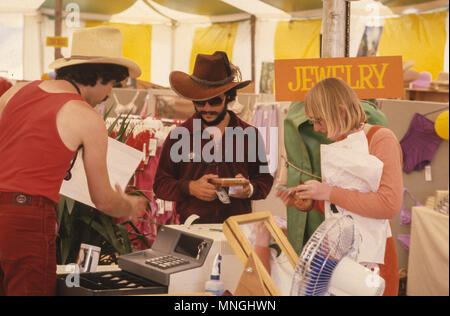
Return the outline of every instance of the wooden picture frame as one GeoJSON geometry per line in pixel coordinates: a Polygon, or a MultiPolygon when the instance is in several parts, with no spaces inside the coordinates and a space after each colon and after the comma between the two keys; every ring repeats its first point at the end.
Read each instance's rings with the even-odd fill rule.
{"type": "Polygon", "coordinates": [[[259,257],[254,255],[255,252],[248,238],[239,225],[254,223],[253,222],[263,221],[271,236],[278,245],[285,256],[294,269],[299,257],[289,242],[286,236],[276,223],[272,215],[269,211],[266,211],[229,217],[223,224],[223,232],[232,248],[243,265],[246,266],[250,256],[251,258],[252,256],[256,266],[257,266],[265,288],[265,295],[276,296],[282,295],[272,279],[259,257]]]}

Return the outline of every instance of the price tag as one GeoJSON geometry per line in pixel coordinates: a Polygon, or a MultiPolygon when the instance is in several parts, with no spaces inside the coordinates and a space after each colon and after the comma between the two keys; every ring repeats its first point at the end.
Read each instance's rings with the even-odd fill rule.
{"type": "Polygon", "coordinates": [[[165,213],[165,204],[163,200],[158,199],[156,200],[157,208],[158,208],[157,215],[161,215],[165,213]]]}
{"type": "Polygon", "coordinates": [[[433,181],[432,180],[431,165],[427,165],[425,168],[425,181],[429,182],[433,181]]]}
{"type": "Polygon", "coordinates": [[[173,207],[173,202],[171,201],[165,201],[165,211],[168,212],[172,211],[173,210],[172,205],[173,207]]]}
{"type": "Polygon", "coordinates": [[[152,139],[149,140],[149,156],[156,156],[157,148],[157,140],[152,138],[152,139]]]}
{"type": "Polygon", "coordinates": [[[221,187],[216,189],[216,194],[221,202],[224,204],[230,204],[231,202],[229,197],[227,193],[223,187],[221,187]]]}

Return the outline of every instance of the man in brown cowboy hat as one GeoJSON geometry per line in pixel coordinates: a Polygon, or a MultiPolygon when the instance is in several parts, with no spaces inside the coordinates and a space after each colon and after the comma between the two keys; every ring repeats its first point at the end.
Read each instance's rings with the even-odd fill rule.
{"type": "Polygon", "coordinates": [[[83,158],[91,199],[98,210],[115,217],[135,217],[145,210],[145,202],[140,198],[126,195],[119,186],[112,188],[109,179],[106,160],[107,146],[107,133],[104,121],[92,107],[109,97],[113,85],[130,76],[135,77],[140,75],[139,65],[122,57],[122,38],[119,29],[108,27],[98,27],[78,30],[73,35],[71,57],[57,60],[49,67],[56,69],[57,80],[47,81],[36,81],[18,84],[7,91],[0,99],[0,215],[0,295],[56,295],[56,219],[55,204],[59,199],[59,190],[78,148],[84,147],[83,158]]]}
{"type": "Polygon", "coordinates": [[[236,98],[236,90],[247,86],[251,81],[241,81],[238,68],[231,64],[225,52],[216,52],[212,55],[198,54],[192,76],[176,70],[170,74],[170,83],[172,88],[178,95],[193,101],[196,113],[179,127],[175,129],[165,141],[157,170],[153,189],[158,198],[176,202],[176,210],[183,223],[192,213],[200,216],[199,223],[220,223],[230,216],[252,212],[251,200],[264,199],[270,191],[274,180],[268,171],[263,142],[256,128],[239,119],[232,111],[227,110],[227,105],[236,98]],[[243,185],[228,192],[223,188],[218,188],[210,182],[218,178],[243,178],[243,185]],[[180,146],[190,151],[178,156],[180,146]],[[214,158],[207,157],[214,147],[214,158]],[[231,129],[235,134],[228,134],[231,129]]]}

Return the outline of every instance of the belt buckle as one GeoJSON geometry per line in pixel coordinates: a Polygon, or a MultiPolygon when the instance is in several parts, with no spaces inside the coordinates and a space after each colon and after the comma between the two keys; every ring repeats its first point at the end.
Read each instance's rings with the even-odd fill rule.
{"type": "Polygon", "coordinates": [[[31,205],[31,196],[30,196],[23,194],[15,194],[13,198],[13,202],[14,204],[25,205],[31,205]]]}

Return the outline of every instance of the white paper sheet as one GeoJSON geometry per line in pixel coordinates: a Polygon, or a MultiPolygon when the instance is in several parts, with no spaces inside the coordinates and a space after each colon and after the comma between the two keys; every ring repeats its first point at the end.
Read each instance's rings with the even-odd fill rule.
{"type": "MultiPolygon", "coordinates": [[[[108,172],[111,184],[113,188],[116,183],[124,190],[128,184],[136,169],[139,165],[142,159],[142,152],[135,149],[114,139],[109,137],[108,139],[107,162],[108,172]]],[[[68,181],[63,181],[60,191],[60,194],[90,206],[95,207],[90,197],[82,156],[82,151],[80,151],[74,166],[71,172],[73,177],[68,181]]]]}
{"type": "MultiPolygon", "coordinates": [[[[364,132],[361,131],[350,135],[344,140],[328,145],[321,145],[321,168],[323,181],[331,186],[335,186],[349,190],[367,193],[377,191],[379,186],[383,169],[383,162],[376,157],[369,154],[368,143],[364,132]]],[[[331,211],[330,202],[326,200],[325,205],[325,218],[334,216],[351,215],[355,222],[360,233],[361,237],[359,253],[357,259],[360,264],[362,262],[383,264],[386,244],[386,238],[392,237],[389,221],[364,217],[350,212],[336,205],[338,212],[336,215],[331,211]]]]}

